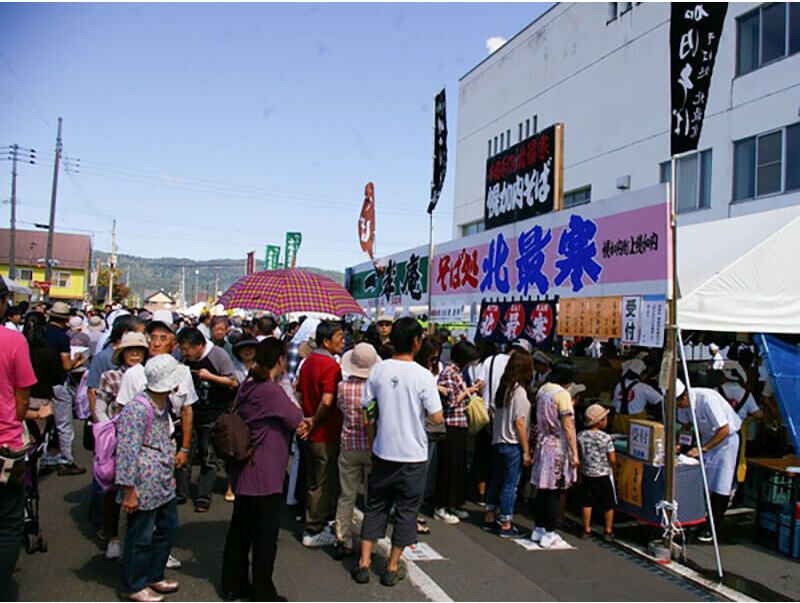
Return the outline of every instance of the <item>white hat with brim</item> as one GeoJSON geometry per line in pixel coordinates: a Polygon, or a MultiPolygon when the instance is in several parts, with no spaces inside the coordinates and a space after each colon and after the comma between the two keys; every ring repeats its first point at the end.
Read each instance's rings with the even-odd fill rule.
{"type": "Polygon", "coordinates": [[[168,393],[173,391],[186,377],[188,370],[186,366],[181,364],[170,354],[160,354],[150,359],[145,366],[144,371],[148,389],[153,392],[158,393],[168,393]]]}
{"type": "Polygon", "coordinates": [[[373,346],[371,344],[362,342],[358,344],[351,350],[345,353],[342,358],[341,363],[342,370],[350,375],[362,378],[368,378],[371,369],[376,363],[380,361],[380,357],[373,346]]]}
{"type": "Polygon", "coordinates": [[[392,323],[394,319],[393,316],[389,315],[385,313],[381,313],[383,314],[380,314],[376,322],[376,323],[387,322],[392,323]]]}
{"type": "Polygon", "coordinates": [[[65,319],[69,318],[69,314],[70,310],[69,305],[64,302],[59,301],[55,302],[49,311],[50,318],[65,319]]]}
{"type": "Polygon", "coordinates": [[[147,326],[147,332],[149,333],[157,326],[162,326],[171,332],[175,333],[175,328],[172,313],[168,310],[160,309],[153,313],[147,326]]]}
{"type": "Polygon", "coordinates": [[[686,391],[686,387],[682,381],[680,379],[676,379],[675,388],[675,395],[676,399],[682,396],[686,391]]]}
{"type": "Polygon", "coordinates": [[[533,347],[530,341],[526,339],[518,338],[512,342],[511,347],[513,349],[517,349],[525,352],[528,354],[533,354],[533,347]]]}
{"type": "Polygon", "coordinates": [[[628,372],[632,372],[640,377],[646,368],[646,365],[641,359],[635,358],[622,363],[621,367],[621,371],[623,375],[628,372]]]}

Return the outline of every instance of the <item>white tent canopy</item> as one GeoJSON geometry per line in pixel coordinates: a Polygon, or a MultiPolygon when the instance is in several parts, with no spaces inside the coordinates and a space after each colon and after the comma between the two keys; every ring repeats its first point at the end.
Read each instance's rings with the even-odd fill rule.
{"type": "Polygon", "coordinates": [[[31,296],[33,293],[32,289],[23,285],[8,277],[4,276],[3,275],[3,279],[10,290],[15,293],[20,295],[31,296]]]}
{"type": "Polygon", "coordinates": [[[678,322],[681,329],[735,332],[800,333],[800,267],[796,264],[800,258],[800,207],[795,206],[776,210],[678,228],[678,282],[681,293],[678,303],[678,322]]]}

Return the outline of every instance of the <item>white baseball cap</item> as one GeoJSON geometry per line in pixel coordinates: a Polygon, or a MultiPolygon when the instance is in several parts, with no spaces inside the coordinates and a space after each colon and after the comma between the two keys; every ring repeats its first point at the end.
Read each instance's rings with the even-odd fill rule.
{"type": "Polygon", "coordinates": [[[162,325],[172,332],[174,332],[174,324],[172,314],[169,310],[161,309],[155,311],[152,315],[151,319],[147,327],[147,331],[149,334],[157,324],[162,325]]]}

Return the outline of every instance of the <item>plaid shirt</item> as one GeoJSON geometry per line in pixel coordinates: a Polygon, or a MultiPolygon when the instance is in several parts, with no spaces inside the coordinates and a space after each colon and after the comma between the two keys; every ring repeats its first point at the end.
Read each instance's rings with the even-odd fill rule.
{"type": "Polygon", "coordinates": [[[98,387],[95,394],[102,399],[107,404],[107,414],[110,418],[118,413],[119,407],[116,403],[117,395],[119,391],[124,373],[127,367],[106,371],[102,373],[98,387]]]}
{"type": "Polygon", "coordinates": [[[344,419],[341,434],[341,447],[345,450],[366,450],[370,449],[362,412],[361,395],[366,380],[351,376],[346,381],[339,381],[337,393],[337,404],[344,415],[344,419]]]}
{"type": "Polygon", "coordinates": [[[299,353],[300,343],[289,341],[287,345],[287,375],[291,381],[294,381],[301,358],[299,353]]]}
{"type": "Polygon", "coordinates": [[[451,427],[468,427],[468,420],[464,411],[469,401],[469,396],[464,396],[461,402],[457,402],[458,396],[467,390],[467,386],[462,375],[461,371],[456,364],[451,362],[447,364],[438,377],[438,385],[443,386],[447,391],[447,395],[443,401],[445,424],[451,427]]]}

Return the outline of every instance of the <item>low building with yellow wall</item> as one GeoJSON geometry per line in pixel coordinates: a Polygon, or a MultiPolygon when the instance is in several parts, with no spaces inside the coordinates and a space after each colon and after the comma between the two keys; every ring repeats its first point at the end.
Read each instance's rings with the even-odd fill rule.
{"type": "MultiPolygon", "coordinates": [[[[91,236],[68,233],[54,233],[53,242],[51,286],[49,291],[51,300],[82,301],[87,297],[91,255],[91,236]]],[[[0,229],[0,275],[9,276],[20,284],[32,288],[36,297],[41,297],[42,289],[35,286],[45,281],[45,260],[47,239],[47,231],[15,230],[15,275],[9,275],[10,229],[0,229]]]]}

